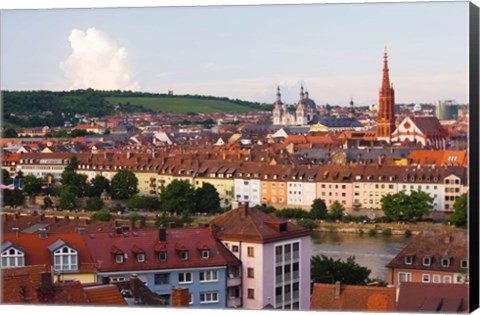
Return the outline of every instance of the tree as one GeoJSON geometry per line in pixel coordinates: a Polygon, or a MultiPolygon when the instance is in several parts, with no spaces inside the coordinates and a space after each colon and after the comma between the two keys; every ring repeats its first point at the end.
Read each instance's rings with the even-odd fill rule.
{"type": "Polygon", "coordinates": [[[104,203],[99,197],[95,196],[87,199],[86,205],[85,209],[88,211],[97,211],[101,209],[104,205],[104,203]]]}
{"type": "Polygon", "coordinates": [[[28,175],[24,178],[24,182],[23,191],[29,195],[33,195],[41,193],[43,184],[43,180],[40,178],[38,178],[33,175],[28,175]]]}
{"type": "Polygon", "coordinates": [[[218,193],[215,187],[209,183],[204,183],[203,186],[195,190],[195,207],[196,211],[201,212],[214,213],[220,211],[220,198],[218,193]]]}
{"type": "Polygon", "coordinates": [[[43,200],[44,204],[40,207],[45,210],[46,209],[48,209],[52,207],[53,206],[53,202],[49,197],[45,197],[43,200]]]}
{"type": "Polygon", "coordinates": [[[13,180],[10,176],[9,172],[5,169],[2,169],[2,184],[5,185],[10,185],[13,181],[13,180]]]}
{"type": "Polygon", "coordinates": [[[53,137],[56,138],[66,138],[68,137],[68,133],[64,130],[58,130],[53,133],[53,137]]]}
{"type": "Polygon", "coordinates": [[[331,205],[329,211],[329,217],[333,220],[338,220],[342,218],[343,214],[345,209],[344,206],[337,201],[334,201],[331,205]]]}
{"type": "Polygon", "coordinates": [[[318,256],[319,255],[311,257],[311,276],[314,282],[321,283],[334,283],[339,280],[342,284],[361,285],[366,285],[368,281],[371,270],[366,267],[358,265],[355,261],[355,257],[353,256],[348,257],[346,261],[336,260],[333,259],[324,255],[318,256]]]}
{"type": "Polygon", "coordinates": [[[160,202],[158,198],[154,196],[147,196],[133,195],[127,202],[127,207],[131,209],[143,209],[151,211],[154,210],[158,210],[160,207],[160,202]]]}
{"type": "Polygon", "coordinates": [[[16,188],[13,190],[9,190],[7,189],[3,190],[3,201],[5,205],[8,205],[13,207],[20,206],[22,205],[24,200],[24,196],[22,191],[16,188]]]}
{"type": "Polygon", "coordinates": [[[73,210],[76,206],[75,193],[71,190],[69,186],[66,186],[61,189],[61,192],[59,196],[59,205],[58,205],[60,209],[73,210]]]}
{"type": "Polygon", "coordinates": [[[89,191],[89,195],[92,196],[100,197],[103,192],[105,191],[110,192],[110,184],[109,180],[105,177],[101,175],[96,175],[90,182],[89,191]]]}
{"type": "Polygon", "coordinates": [[[314,220],[325,219],[327,218],[328,214],[327,208],[325,203],[324,200],[320,199],[315,199],[312,204],[310,212],[310,218],[314,220]]]}
{"type": "Polygon", "coordinates": [[[69,162],[65,168],[64,171],[70,171],[74,172],[78,169],[79,161],[77,157],[76,156],[72,156],[69,162]]]}
{"type": "Polygon", "coordinates": [[[60,181],[61,185],[61,190],[63,186],[64,187],[69,187],[72,192],[78,197],[82,197],[85,193],[87,190],[87,176],[83,174],[77,174],[76,172],[69,170],[66,169],[62,172],[60,181]]]}
{"type": "Polygon", "coordinates": [[[71,131],[70,136],[70,137],[74,138],[78,137],[82,137],[88,134],[86,130],[84,129],[75,129],[71,131]]]}
{"type": "Polygon", "coordinates": [[[112,197],[116,199],[128,199],[132,196],[138,192],[137,186],[138,184],[138,179],[132,171],[126,170],[121,170],[115,174],[112,179],[110,188],[111,188],[112,197]]]}
{"type": "Polygon", "coordinates": [[[454,211],[454,213],[450,216],[449,221],[452,224],[458,227],[466,227],[468,222],[468,193],[464,193],[456,199],[453,205],[454,211]]]}
{"type": "Polygon", "coordinates": [[[5,138],[16,138],[18,135],[14,128],[9,127],[11,128],[6,128],[3,133],[2,137],[5,138]]]}
{"type": "Polygon", "coordinates": [[[412,191],[407,195],[404,190],[394,194],[387,194],[381,198],[382,209],[386,217],[394,221],[409,221],[417,219],[421,219],[423,215],[427,214],[432,207],[433,199],[429,194],[421,191],[412,191]]]}
{"type": "Polygon", "coordinates": [[[112,216],[109,210],[109,209],[104,208],[97,211],[93,214],[92,213],[91,219],[94,221],[105,221],[107,222],[111,220],[112,216]]]}
{"type": "Polygon", "coordinates": [[[160,196],[161,204],[161,208],[163,211],[167,211],[173,214],[174,213],[180,214],[184,211],[191,213],[194,208],[195,204],[195,193],[193,188],[189,182],[177,180],[175,179],[161,192],[160,196]]]}

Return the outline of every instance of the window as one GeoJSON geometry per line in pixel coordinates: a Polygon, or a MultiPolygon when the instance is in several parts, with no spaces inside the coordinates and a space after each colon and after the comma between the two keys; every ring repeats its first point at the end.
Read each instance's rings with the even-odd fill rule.
{"type": "Polygon", "coordinates": [[[428,274],[423,274],[422,277],[422,282],[427,283],[431,282],[430,281],[430,275],[428,274]]]}
{"type": "Polygon", "coordinates": [[[451,283],[451,276],[444,276],[444,283],[451,283]]]}
{"type": "MultiPolygon", "coordinates": [[[[54,270],[78,270],[78,255],[77,251],[71,248],[65,246],[55,251],[54,252],[54,270]]],[[[122,261],[123,263],[123,255],[121,255],[122,261]]],[[[115,257],[120,256],[119,254],[115,257]]]]}
{"type": "Polygon", "coordinates": [[[200,273],[200,282],[214,282],[218,281],[218,272],[216,271],[206,271],[200,273]]]}
{"type": "Polygon", "coordinates": [[[180,251],[179,254],[181,260],[188,260],[188,251],[180,251]]]}
{"type": "Polygon", "coordinates": [[[240,298],[240,288],[238,287],[234,287],[232,288],[228,288],[228,296],[231,300],[232,299],[240,298]]]}
{"type": "Polygon", "coordinates": [[[464,268],[468,268],[468,260],[466,259],[462,259],[461,262],[461,267],[464,268]]]}
{"type": "Polygon", "coordinates": [[[399,283],[406,282],[410,282],[411,280],[411,273],[407,273],[401,272],[398,274],[398,281],[399,283]]]}
{"type": "Polygon", "coordinates": [[[254,257],[254,247],[247,247],[247,256],[250,257],[254,257]]]}
{"type": "Polygon", "coordinates": [[[24,267],[24,253],[14,248],[12,248],[5,250],[1,255],[1,267],[3,268],[16,267],[24,267]]]}
{"type": "Polygon", "coordinates": [[[235,253],[239,252],[239,247],[237,245],[233,245],[232,248],[232,252],[236,252],[235,253]]]}
{"type": "Polygon", "coordinates": [[[441,263],[442,267],[449,267],[450,265],[450,259],[448,258],[442,258],[441,263]]]}
{"type": "Polygon", "coordinates": [[[190,294],[189,297],[189,305],[192,305],[194,302],[193,294],[190,294]]]}
{"type": "Polygon", "coordinates": [[[430,266],[431,262],[431,257],[424,257],[423,260],[423,265],[426,266],[430,266]]]}
{"type": "Polygon", "coordinates": [[[247,274],[248,278],[254,278],[254,268],[248,268],[247,270],[247,274]]]}
{"type": "Polygon", "coordinates": [[[204,259],[208,259],[209,257],[209,250],[204,250],[200,253],[202,254],[202,258],[204,259]]]}
{"type": "Polygon", "coordinates": [[[201,304],[212,303],[218,303],[219,299],[218,298],[218,292],[201,292],[200,295],[200,302],[201,304]]]}
{"type": "Polygon", "coordinates": [[[404,263],[406,264],[410,264],[409,265],[413,263],[413,256],[411,255],[406,255],[404,259],[404,263]]]}
{"type": "Polygon", "coordinates": [[[124,281],[127,279],[124,277],[110,277],[110,282],[119,282],[124,281]]]}
{"type": "Polygon", "coordinates": [[[185,272],[183,273],[179,273],[178,276],[178,283],[181,284],[188,283],[192,283],[192,273],[190,272],[185,272]]]}
{"type": "Polygon", "coordinates": [[[247,298],[250,299],[255,299],[255,293],[254,289],[250,289],[250,287],[247,292],[247,298]]]}
{"type": "Polygon", "coordinates": [[[440,275],[436,274],[437,275],[433,275],[432,280],[433,278],[433,283],[440,283],[440,275]]]}
{"type": "Polygon", "coordinates": [[[154,284],[157,285],[161,285],[168,284],[169,282],[169,274],[165,273],[160,273],[162,274],[155,274],[154,277],[154,284]]]}
{"type": "Polygon", "coordinates": [[[141,262],[140,263],[145,261],[145,254],[137,254],[137,262],[141,262]]]}
{"type": "Polygon", "coordinates": [[[167,252],[165,251],[161,251],[163,252],[159,252],[159,260],[162,261],[166,261],[167,259],[167,252]]]}

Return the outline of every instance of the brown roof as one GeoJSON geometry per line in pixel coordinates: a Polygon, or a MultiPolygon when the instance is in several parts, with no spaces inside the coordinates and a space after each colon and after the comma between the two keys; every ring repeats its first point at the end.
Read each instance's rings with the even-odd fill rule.
{"type": "Polygon", "coordinates": [[[313,289],[310,306],[310,310],[337,310],[360,311],[396,311],[396,288],[347,285],[326,284],[315,283],[313,289]],[[336,296],[336,290],[339,290],[339,294],[336,296]]]}
{"type": "Polygon", "coordinates": [[[40,303],[35,289],[39,287],[41,282],[40,277],[40,272],[46,272],[47,270],[46,265],[38,265],[36,266],[32,266],[8,269],[2,269],[2,293],[1,302],[11,304],[40,303]]]}
{"type": "Polygon", "coordinates": [[[431,270],[451,272],[464,273],[468,272],[468,268],[462,268],[461,261],[467,259],[468,255],[468,236],[467,231],[462,229],[454,230],[446,230],[435,229],[423,231],[416,236],[387,264],[386,268],[398,268],[424,270],[431,270]],[[431,262],[429,266],[423,265],[423,257],[431,257],[431,262]],[[405,264],[405,256],[412,256],[414,261],[410,264],[405,264]],[[442,266],[442,259],[449,259],[449,267],[442,266]]]}
{"type": "Polygon", "coordinates": [[[242,240],[259,243],[266,243],[279,240],[310,235],[310,230],[301,227],[291,223],[286,220],[280,220],[261,211],[254,208],[249,208],[247,203],[237,208],[231,210],[210,220],[210,223],[214,226],[215,236],[222,240],[242,240]]]}
{"type": "Polygon", "coordinates": [[[427,312],[453,313],[464,312],[468,312],[469,306],[469,300],[468,296],[469,286],[465,284],[425,283],[415,282],[405,282],[401,284],[398,299],[397,307],[399,311],[407,311],[414,312],[418,311],[427,312]]]}
{"type": "Polygon", "coordinates": [[[414,117],[414,124],[421,130],[424,135],[428,137],[437,136],[447,136],[447,132],[445,130],[442,126],[437,118],[433,116],[424,116],[422,117],[414,117]]]}
{"type": "Polygon", "coordinates": [[[99,305],[106,306],[104,305],[118,306],[127,305],[126,301],[122,296],[119,289],[116,285],[110,284],[111,285],[106,285],[91,287],[84,288],[85,293],[90,303],[95,305],[99,305]]]}

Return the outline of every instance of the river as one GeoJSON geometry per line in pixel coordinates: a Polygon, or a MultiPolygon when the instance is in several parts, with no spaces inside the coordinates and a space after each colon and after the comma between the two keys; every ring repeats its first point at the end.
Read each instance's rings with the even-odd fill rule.
{"type": "Polygon", "coordinates": [[[358,264],[366,267],[371,270],[370,278],[378,278],[387,281],[388,271],[385,267],[411,239],[403,235],[399,235],[383,236],[385,235],[370,236],[366,233],[362,235],[346,233],[326,232],[314,232],[311,234],[312,246],[312,256],[317,255],[324,255],[331,258],[345,260],[350,256],[355,256],[358,264]]]}

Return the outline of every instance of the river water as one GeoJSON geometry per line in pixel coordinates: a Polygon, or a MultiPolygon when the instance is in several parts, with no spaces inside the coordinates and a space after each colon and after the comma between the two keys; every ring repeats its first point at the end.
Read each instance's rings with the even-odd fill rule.
{"type": "Polygon", "coordinates": [[[358,264],[366,267],[371,270],[370,278],[378,278],[387,281],[388,273],[386,266],[409,241],[412,238],[407,238],[403,235],[398,235],[384,236],[382,235],[370,236],[366,233],[362,235],[357,234],[330,232],[312,232],[311,236],[312,244],[312,256],[317,255],[324,255],[331,258],[345,260],[350,256],[355,256],[358,264]]]}

